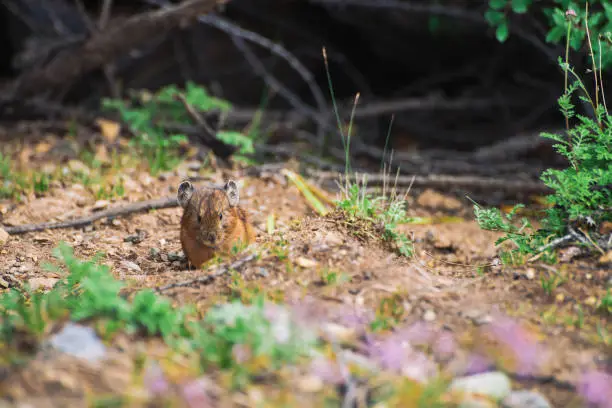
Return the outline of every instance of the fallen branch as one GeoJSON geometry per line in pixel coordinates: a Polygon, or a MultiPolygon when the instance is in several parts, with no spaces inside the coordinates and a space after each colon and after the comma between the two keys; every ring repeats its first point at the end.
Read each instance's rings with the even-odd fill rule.
{"type": "Polygon", "coordinates": [[[215,279],[227,273],[231,270],[237,270],[241,268],[246,264],[256,258],[256,254],[252,253],[245,256],[227,266],[219,266],[216,271],[210,274],[186,281],[169,284],[164,286],[155,288],[158,293],[172,289],[181,287],[185,287],[190,286],[194,284],[207,284],[211,282],[215,279]]]}
{"type": "MultiPolygon", "coordinates": [[[[367,188],[375,187],[381,189],[384,183],[388,183],[397,181],[397,187],[407,187],[411,185],[415,187],[428,187],[444,189],[471,188],[475,188],[485,190],[495,190],[509,192],[521,192],[535,194],[551,193],[551,190],[541,182],[537,182],[525,180],[512,180],[495,178],[472,176],[459,176],[444,174],[432,174],[424,176],[418,175],[411,176],[407,175],[392,177],[376,173],[357,173],[355,174],[349,174],[349,180],[353,182],[359,182],[365,174],[367,181],[367,188]]],[[[337,172],[329,172],[307,169],[308,175],[321,181],[331,181],[344,180],[344,175],[337,172]]]]}
{"type": "Polygon", "coordinates": [[[50,222],[37,224],[29,224],[11,227],[10,226],[2,227],[5,231],[11,235],[24,234],[24,233],[42,231],[50,229],[73,228],[87,226],[100,219],[111,217],[124,216],[135,212],[148,211],[154,209],[159,209],[177,207],[178,203],[175,196],[137,202],[99,212],[84,217],[71,220],[54,223],[50,222]]]}
{"type": "Polygon", "coordinates": [[[226,0],[189,0],[180,4],[170,7],[141,14],[131,18],[122,23],[94,34],[79,47],[60,52],[50,63],[33,69],[19,77],[14,85],[13,97],[26,98],[44,90],[58,89],[72,83],[80,77],[111,62],[120,56],[156,37],[178,26],[194,21],[201,15],[209,12],[214,9],[217,4],[224,3],[226,0]]]}

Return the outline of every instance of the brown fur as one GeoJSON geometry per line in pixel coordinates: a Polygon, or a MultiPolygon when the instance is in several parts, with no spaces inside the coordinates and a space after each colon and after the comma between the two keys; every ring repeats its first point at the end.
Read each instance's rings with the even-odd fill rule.
{"type": "Polygon", "coordinates": [[[246,211],[238,205],[231,208],[227,195],[223,189],[200,188],[194,191],[185,208],[181,220],[180,239],[183,251],[191,264],[198,268],[211,259],[216,253],[227,254],[231,251],[234,245],[247,245],[254,241],[256,236],[246,211]],[[218,218],[221,213],[222,219],[218,218]]]}

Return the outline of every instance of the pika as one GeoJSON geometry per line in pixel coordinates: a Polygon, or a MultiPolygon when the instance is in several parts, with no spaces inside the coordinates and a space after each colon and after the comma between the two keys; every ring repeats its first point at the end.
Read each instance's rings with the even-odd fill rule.
{"type": "Polygon", "coordinates": [[[239,191],[236,182],[229,179],[222,187],[195,188],[190,181],[182,181],[178,188],[177,195],[178,204],[184,209],[181,220],[180,239],[183,251],[189,262],[198,269],[217,253],[228,254],[235,245],[247,245],[254,241],[256,236],[246,211],[239,206],[239,191]]]}

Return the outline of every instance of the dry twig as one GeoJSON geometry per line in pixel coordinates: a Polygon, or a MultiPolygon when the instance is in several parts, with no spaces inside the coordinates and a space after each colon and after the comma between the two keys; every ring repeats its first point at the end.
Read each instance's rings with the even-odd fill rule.
{"type": "Polygon", "coordinates": [[[219,266],[215,272],[193,279],[186,281],[169,284],[155,289],[159,293],[160,293],[171,289],[190,286],[196,284],[207,284],[211,282],[215,279],[227,273],[232,270],[238,270],[248,263],[255,259],[258,255],[252,253],[247,255],[228,265],[219,266]]]}
{"type": "Polygon", "coordinates": [[[29,224],[17,226],[8,226],[2,228],[11,235],[21,234],[52,229],[70,228],[81,227],[91,224],[100,219],[111,217],[124,216],[132,213],[157,209],[169,208],[179,206],[175,196],[155,199],[132,203],[125,206],[120,206],[102,211],[80,218],[55,223],[51,222],[36,224],[29,224]]]}
{"type": "Polygon", "coordinates": [[[153,37],[163,33],[179,25],[183,25],[203,14],[209,12],[226,0],[189,0],[177,5],[135,16],[122,23],[94,34],[79,47],[65,50],[59,53],[52,61],[41,67],[36,67],[18,78],[12,93],[14,97],[22,98],[31,97],[42,90],[57,89],[73,82],[83,75],[109,63],[121,55],[145,43],[153,37]]]}

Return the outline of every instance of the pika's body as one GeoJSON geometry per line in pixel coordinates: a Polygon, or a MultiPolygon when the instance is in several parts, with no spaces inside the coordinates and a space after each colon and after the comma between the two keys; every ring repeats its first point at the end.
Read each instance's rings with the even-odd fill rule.
{"type": "Polygon", "coordinates": [[[239,206],[239,193],[237,185],[233,180],[228,180],[223,187],[213,187],[196,189],[190,181],[184,181],[178,186],[177,199],[179,204],[184,210],[181,220],[180,239],[183,251],[191,264],[198,268],[213,257],[216,253],[228,254],[234,246],[247,245],[255,240],[255,233],[245,210],[239,206]]]}

